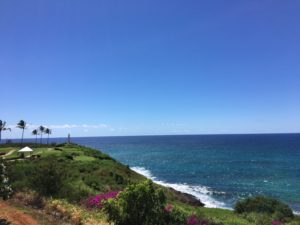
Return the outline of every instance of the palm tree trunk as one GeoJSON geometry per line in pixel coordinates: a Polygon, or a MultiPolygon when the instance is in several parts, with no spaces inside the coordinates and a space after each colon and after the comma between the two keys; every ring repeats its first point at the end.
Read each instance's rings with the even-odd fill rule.
{"type": "Polygon", "coordinates": [[[0,130],[0,145],[1,143],[1,136],[2,130],[0,130]]]}
{"type": "Polygon", "coordinates": [[[23,128],[22,133],[21,145],[23,145],[23,138],[24,134],[24,130],[23,128]]]}
{"type": "Polygon", "coordinates": [[[48,132],[47,144],[48,146],[49,144],[49,134],[48,132]]]}
{"type": "Polygon", "coordinates": [[[42,144],[42,134],[41,132],[40,144],[42,144]]]}
{"type": "Polygon", "coordinates": [[[36,135],[36,139],[35,144],[37,144],[37,133],[36,135]]]}

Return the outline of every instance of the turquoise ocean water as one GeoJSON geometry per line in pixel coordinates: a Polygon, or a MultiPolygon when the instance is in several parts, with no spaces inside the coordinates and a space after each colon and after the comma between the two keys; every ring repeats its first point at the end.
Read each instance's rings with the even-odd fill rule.
{"type": "MultiPolygon", "coordinates": [[[[257,134],[255,135],[189,135],[167,136],[142,136],[120,137],[104,137],[72,138],[73,142],[98,149],[110,155],[140,173],[163,185],[169,186],[183,192],[189,193],[200,199],[208,207],[232,208],[238,199],[261,194],[275,197],[289,204],[295,212],[300,212],[300,134],[257,134]]],[[[67,139],[51,139],[51,142],[65,142],[67,139]]]]}
{"type": "Polygon", "coordinates": [[[178,190],[192,194],[205,203],[207,207],[213,207],[232,208],[237,199],[260,194],[271,196],[282,200],[289,204],[295,212],[300,212],[300,134],[258,134],[256,135],[189,135],[167,136],[100,137],[82,138],[74,138],[73,142],[102,150],[123,163],[128,164],[131,168],[161,184],[172,187],[178,190]]]}

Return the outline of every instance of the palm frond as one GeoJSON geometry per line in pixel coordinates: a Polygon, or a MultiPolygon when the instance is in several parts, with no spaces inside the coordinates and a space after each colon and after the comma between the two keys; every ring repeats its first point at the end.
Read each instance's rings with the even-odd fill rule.
{"type": "Polygon", "coordinates": [[[26,122],[24,120],[20,120],[18,124],[17,123],[17,127],[21,129],[25,129],[26,127],[26,122]]]}
{"type": "Polygon", "coordinates": [[[40,126],[39,129],[40,132],[43,133],[45,132],[45,127],[44,126],[40,126]]]}
{"type": "Polygon", "coordinates": [[[0,129],[1,131],[4,130],[2,131],[7,130],[11,128],[6,128],[6,122],[1,120],[0,121],[0,129]]]}
{"type": "Polygon", "coordinates": [[[38,134],[38,130],[36,129],[32,131],[32,135],[37,135],[38,134]]]}
{"type": "Polygon", "coordinates": [[[48,128],[46,128],[45,131],[46,134],[51,134],[52,132],[52,130],[48,128]]]}

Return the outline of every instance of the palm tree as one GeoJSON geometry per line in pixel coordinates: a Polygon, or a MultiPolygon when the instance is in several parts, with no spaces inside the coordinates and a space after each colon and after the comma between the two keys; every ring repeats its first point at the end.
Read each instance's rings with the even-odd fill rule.
{"type": "Polygon", "coordinates": [[[21,146],[23,143],[24,131],[26,127],[26,122],[24,120],[20,120],[18,124],[17,123],[17,128],[18,128],[22,129],[22,133],[21,146]]]}
{"type": "Polygon", "coordinates": [[[42,136],[45,131],[45,127],[41,126],[40,125],[39,129],[41,137],[40,140],[41,145],[42,143],[42,136]]]}
{"type": "Polygon", "coordinates": [[[6,122],[1,120],[0,121],[0,144],[1,142],[1,135],[2,131],[6,131],[7,130],[11,131],[11,129],[10,128],[6,128],[6,122]]]}
{"type": "Polygon", "coordinates": [[[49,144],[49,136],[52,132],[52,130],[48,128],[45,129],[45,134],[48,134],[47,143],[48,146],[49,144]]]}
{"type": "Polygon", "coordinates": [[[35,144],[37,144],[37,136],[39,133],[37,129],[35,129],[31,132],[33,133],[31,134],[36,136],[35,144]]]}

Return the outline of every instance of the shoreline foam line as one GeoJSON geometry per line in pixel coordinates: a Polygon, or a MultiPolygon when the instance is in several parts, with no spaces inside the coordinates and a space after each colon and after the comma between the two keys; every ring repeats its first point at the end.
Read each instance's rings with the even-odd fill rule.
{"type": "MultiPolygon", "coordinates": [[[[208,189],[207,187],[203,186],[193,186],[185,184],[173,184],[158,180],[155,176],[152,175],[151,171],[148,170],[143,167],[131,167],[132,170],[150,179],[154,182],[158,184],[166,187],[170,187],[178,191],[192,195],[206,205],[203,207],[212,208],[219,208],[224,209],[233,210],[233,208],[227,207],[226,208],[225,203],[218,201],[214,199],[210,196],[209,195],[213,193],[213,192],[208,189]]],[[[299,215],[300,215],[300,212],[296,211],[293,211],[294,214],[299,215]]]]}
{"type": "Polygon", "coordinates": [[[166,187],[170,187],[178,191],[192,195],[197,199],[204,203],[206,208],[217,208],[228,209],[232,210],[232,208],[226,207],[224,203],[216,200],[211,197],[212,191],[210,191],[207,187],[203,186],[192,186],[184,183],[184,184],[169,183],[162,181],[158,180],[155,176],[152,175],[151,171],[148,170],[142,167],[131,167],[131,169],[140,174],[143,175],[154,182],[158,184],[166,187]]]}

